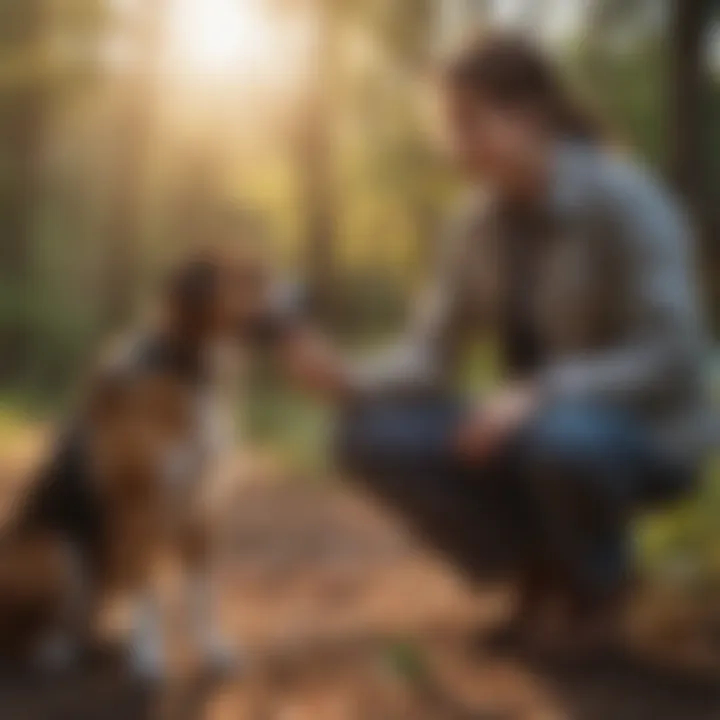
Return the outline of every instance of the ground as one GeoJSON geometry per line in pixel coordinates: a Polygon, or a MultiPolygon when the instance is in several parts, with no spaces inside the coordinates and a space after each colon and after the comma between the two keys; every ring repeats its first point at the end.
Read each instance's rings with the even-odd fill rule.
{"type": "Polygon", "coordinates": [[[527,658],[492,655],[482,638],[502,616],[508,600],[502,588],[473,587],[416,542],[393,517],[339,483],[318,484],[267,482],[243,489],[227,508],[232,522],[223,578],[222,616],[231,637],[245,648],[245,673],[233,680],[186,679],[153,690],[127,678],[110,659],[52,681],[29,678],[6,680],[0,690],[0,717],[10,720],[140,720],[144,718],[210,720],[717,720],[720,716],[720,663],[686,665],[676,653],[635,654],[616,667],[595,670],[544,665],[527,658]]]}

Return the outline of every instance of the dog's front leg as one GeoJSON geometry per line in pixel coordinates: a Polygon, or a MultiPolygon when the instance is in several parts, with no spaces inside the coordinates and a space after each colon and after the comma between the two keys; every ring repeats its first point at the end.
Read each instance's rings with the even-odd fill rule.
{"type": "Polygon", "coordinates": [[[218,593],[218,574],[213,566],[210,531],[206,523],[198,523],[185,534],[182,550],[185,580],[186,624],[194,650],[198,653],[203,662],[213,671],[226,672],[236,669],[239,663],[239,652],[222,632],[219,622],[218,593]]]}
{"type": "Polygon", "coordinates": [[[170,560],[165,554],[156,549],[148,548],[148,552],[153,556],[153,560],[148,562],[141,580],[135,587],[131,600],[130,663],[132,669],[139,677],[152,681],[160,680],[166,677],[171,669],[169,664],[170,656],[169,642],[173,634],[172,627],[174,616],[170,599],[173,588],[173,575],[170,560]]]}
{"type": "Polygon", "coordinates": [[[134,673],[142,678],[153,681],[162,679],[167,673],[167,651],[165,639],[164,624],[165,619],[161,600],[157,591],[153,588],[147,588],[136,596],[133,601],[131,638],[130,643],[130,664],[134,673]]]}

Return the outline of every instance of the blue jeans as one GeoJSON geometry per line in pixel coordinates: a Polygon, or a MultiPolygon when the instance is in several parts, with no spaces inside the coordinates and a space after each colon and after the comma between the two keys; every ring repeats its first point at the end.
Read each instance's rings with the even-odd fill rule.
{"type": "MultiPolygon", "coordinates": [[[[666,467],[641,423],[612,409],[580,404],[569,404],[546,407],[513,436],[491,457],[474,467],[463,463],[454,450],[453,440],[467,412],[461,404],[445,398],[413,401],[376,401],[351,411],[340,432],[342,457],[371,490],[398,509],[430,543],[447,554],[456,564],[475,575],[482,571],[487,550],[507,549],[520,563],[529,564],[590,598],[612,593],[625,582],[630,570],[629,520],[634,510],[654,496],[674,495],[689,482],[683,471],[666,467]]],[[[508,559],[492,557],[491,566],[508,559]]]]}

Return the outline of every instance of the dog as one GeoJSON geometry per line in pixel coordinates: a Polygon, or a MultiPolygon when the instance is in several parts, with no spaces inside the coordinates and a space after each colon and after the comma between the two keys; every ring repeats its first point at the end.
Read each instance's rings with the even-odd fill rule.
{"type": "Polygon", "coordinates": [[[277,342],[291,324],[272,308],[272,285],[266,265],[254,253],[234,255],[208,251],[186,260],[170,277],[162,293],[161,314],[143,334],[102,360],[92,376],[72,421],[57,442],[50,459],[31,482],[0,541],[0,653],[54,668],[71,663],[93,642],[99,618],[113,602],[125,597],[131,602],[130,661],[135,672],[147,677],[162,677],[168,664],[168,610],[162,605],[161,570],[165,561],[175,560],[182,570],[184,584],[182,617],[193,647],[208,663],[229,665],[236,655],[219,630],[214,605],[211,567],[214,550],[212,492],[229,470],[227,461],[234,439],[231,405],[243,353],[277,342]]]}

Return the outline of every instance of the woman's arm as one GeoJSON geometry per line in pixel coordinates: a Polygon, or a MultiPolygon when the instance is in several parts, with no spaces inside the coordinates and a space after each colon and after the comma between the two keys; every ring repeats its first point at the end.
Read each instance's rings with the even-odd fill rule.
{"type": "Polygon", "coordinates": [[[421,301],[410,328],[403,340],[378,356],[361,362],[350,362],[331,348],[326,340],[308,328],[295,333],[286,346],[285,355],[289,371],[300,383],[324,394],[337,398],[377,393],[389,390],[429,388],[442,384],[446,381],[466,329],[467,303],[460,276],[470,228],[467,222],[456,221],[454,229],[444,240],[442,258],[430,288],[421,301]]]}
{"type": "Polygon", "coordinates": [[[679,208],[652,180],[635,168],[617,163],[613,169],[613,176],[606,183],[603,200],[616,228],[629,275],[630,295],[628,299],[626,335],[624,342],[614,349],[560,363],[550,368],[543,380],[544,391],[553,396],[597,399],[636,407],[660,401],[698,379],[704,342],[691,253],[692,233],[679,208]]]}
{"type": "Polygon", "coordinates": [[[356,394],[351,369],[345,359],[329,342],[327,338],[310,326],[304,325],[295,329],[286,339],[281,350],[284,367],[292,380],[299,385],[319,395],[337,401],[347,400],[356,394]]]}

